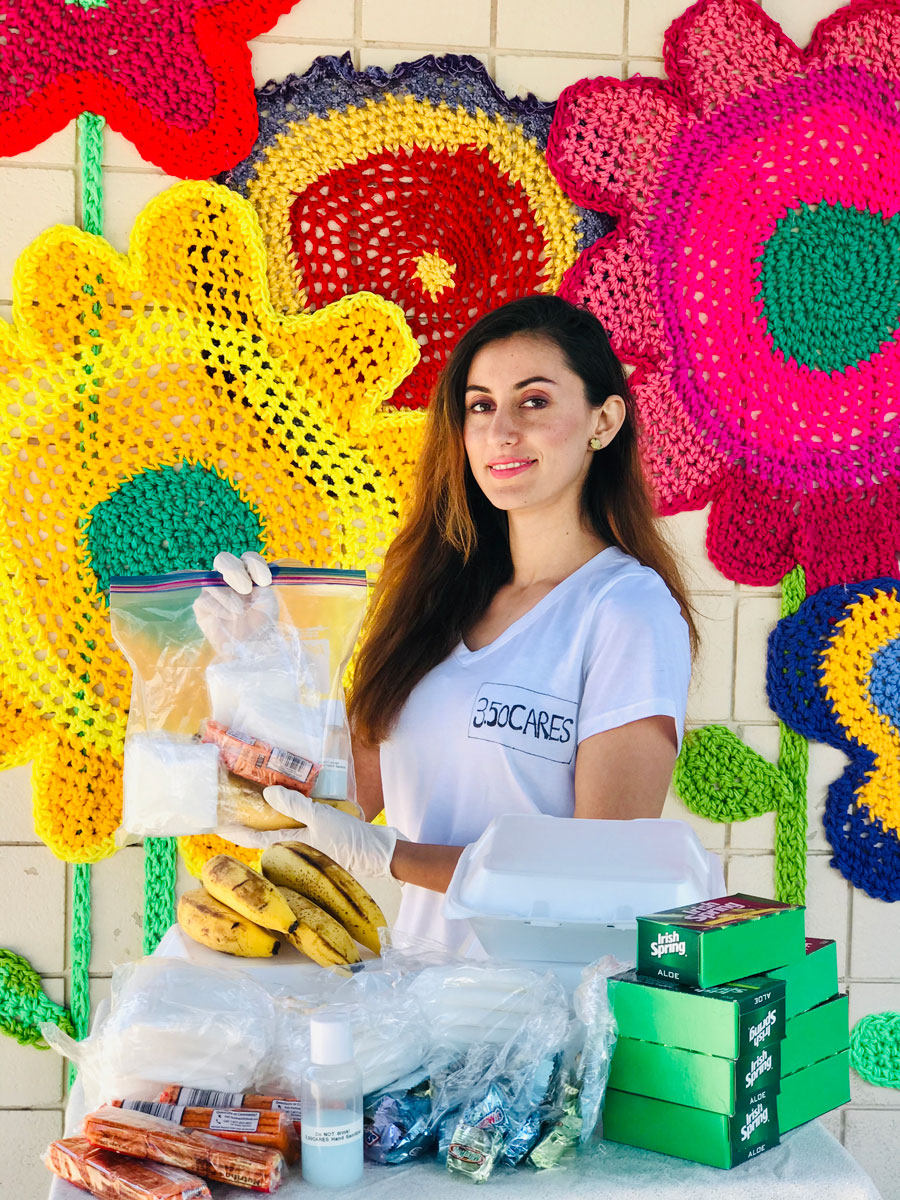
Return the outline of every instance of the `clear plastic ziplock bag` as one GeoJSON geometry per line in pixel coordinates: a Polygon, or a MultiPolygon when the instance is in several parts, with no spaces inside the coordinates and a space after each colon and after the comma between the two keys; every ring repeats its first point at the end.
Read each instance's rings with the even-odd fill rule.
{"type": "Polygon", "coordinates": [[[342,681],[364,614],[367,596],[364,571],[315,569],[284,562],[272,566],[273,584],[242,597],[227,586],[218,573],[196,571],[110,580],[111,633],[134,671],[125,746],[123,819],[120,836],[168,836],[207,833],[221,825],[241,824],[256,829],[288,828],[296,824],[267,805],[261,791],[274,782],[355,811],[355,784],[342,681]]]}

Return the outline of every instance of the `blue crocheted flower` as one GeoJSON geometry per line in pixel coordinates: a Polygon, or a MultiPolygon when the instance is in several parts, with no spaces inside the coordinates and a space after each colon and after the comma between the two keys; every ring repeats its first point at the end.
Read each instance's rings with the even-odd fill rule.
{"type": "Polygon", "coordinates": [[[837,747],[850,757],[850,764],[829,789],[823,823],[834,854],[832,864],[850,881],[875,898],[900,901],[900,598],[900,580],[880,577],[857,585],[827,587],[806,600],[795,615],[782,619],[769,638],[767,689],[770,705],[782,721],[811,740],[837,747]]]}

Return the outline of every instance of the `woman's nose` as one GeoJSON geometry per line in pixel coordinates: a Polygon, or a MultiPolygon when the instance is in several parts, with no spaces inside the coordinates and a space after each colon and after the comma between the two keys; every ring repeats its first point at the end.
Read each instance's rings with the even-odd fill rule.
{"type": "Polygon", "coordinates": [[[499,407],[494,412],[491,431],[492,437],[499,443],[507,444],[516,441],[519,435],[518,426],[514,413],[499,407]]]}

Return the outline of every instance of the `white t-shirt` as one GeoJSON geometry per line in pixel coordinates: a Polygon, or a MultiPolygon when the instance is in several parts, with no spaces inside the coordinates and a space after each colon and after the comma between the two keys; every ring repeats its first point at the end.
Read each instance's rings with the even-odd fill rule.
{"type": "MultiPolygon", "coordinates": [[[[660,576],[613,546],[602,551],[554,588],[490,644],[472,652],[462,642],[413,689],[380,753],[386,820],[413,841],[462,846],[477,840],[494,816],[510,813],[537,813],[573,817],[576,747],[584,738],[654,714],[674,717],[680,746],[690,673],[689,628],[660,576]]],[[[406,884],[396,928],[458,949],[471,939],[468,922],[442,918],[443,894],[406,884]]]]}

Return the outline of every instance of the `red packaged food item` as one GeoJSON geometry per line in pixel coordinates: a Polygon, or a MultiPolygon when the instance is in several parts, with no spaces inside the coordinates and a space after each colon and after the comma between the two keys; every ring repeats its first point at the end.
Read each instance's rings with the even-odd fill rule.
{"type": "Polygon", "coordinates": [[[278,1150],[290,1165],[299,1159],[300,1141],[290,1114],[285,1112],[235,1107],[205,1107],[137,1101],[113,1101],[113,1107],[158,1117],[189,1129],[211,1133],[226,1140],[278,1150]]]}
{"type": "Polygon", "coordinates": [[[186,1169],[212,1180],[267,1193],[274,1192],[280,1185],[284,1169],[284,1158],[278,1150],[231,1141],[194,1129],[185,1128],[165,1119],[142,1112],[107,1105],[84,1119],[84,1135],[91,1143],[116,1152],[186,1169]]]}
{"type": "Polygon", "coordinates": [[[73,1137],[51,1143],[44,1157],[45,1165],[60,1178],[92,1193],[101,1200],[212,1200],[210,1190],[203,1180],[179,1168],[117,1154],[93,1145],[85,1137],[73,1137]]]}
{"type": "Polygon", "coordinates": [[[245,1108],[257,1110],[281,1111],[293,1120],[295,1130],[299,1134],[301,1130],[301,1105],[298,1097],[278,1097],[247,1093],[229,1093],[205,1089],[200,1089],[177,1085],[170,1085],[161,1092],[158,1098],[159,1102],[178,1106],[224,1108],[245,1108]]]}
{"type": "Polygon", "coordinates": [[[221,763],[234,774],[265,786],[279,785],[310,795],[321,766],[302,756],[272,745],[245,733],[225,727],[212,721],[207,721],[202,732],[202,742],[217,744],[221,763]]]}

